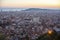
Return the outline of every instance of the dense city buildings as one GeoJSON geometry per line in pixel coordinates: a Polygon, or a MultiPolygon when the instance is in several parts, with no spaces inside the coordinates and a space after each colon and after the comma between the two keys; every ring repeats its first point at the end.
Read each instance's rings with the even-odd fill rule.
{"type": "Polygon", "coordinates": [[[6,36],[5,40],[36,40],[36,38],[40,37],[39,36],[44,34],[47,33],[48,30],[56,30],[59,34],[60,30],[60,12],[55,10],[56,11],[52,10],[53,11],[49,10],[47,10],[43,11],[45,10],[33,11],[27,11],[23,10],[25,11],[1,11],[0,14],[0,33],[1,33],[6,36]],[[29,39],[27,39],[27,38],[28,38],[29,39]]]}

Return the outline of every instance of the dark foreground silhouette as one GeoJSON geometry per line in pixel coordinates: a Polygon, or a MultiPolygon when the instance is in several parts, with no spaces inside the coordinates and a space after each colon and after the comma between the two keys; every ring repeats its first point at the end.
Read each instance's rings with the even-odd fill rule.
{"type": "MultiPolygon", "coordinates": [[[[35,40],[60,40],[60,34],[59,34],[55,31],[54,30],[51,34],[47,33],[43,35],[41,35],[35,40]]],[[[0,40],[6,40],[6,36],[1,33],[0,34],[0,40]]],[[[25,39],[27,40],[30,40],[27,34],[25,39]]],[[[20,40],[22,40],[21,38],[20,40]]]]}

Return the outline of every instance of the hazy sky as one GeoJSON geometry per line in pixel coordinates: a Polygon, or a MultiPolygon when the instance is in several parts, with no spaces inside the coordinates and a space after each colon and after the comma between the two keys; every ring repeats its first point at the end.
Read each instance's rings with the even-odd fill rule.
{"type": "Polygon", "coordinates": [[[19,8],[60,8],[60,0],[0,0],[0,7],[7,7],[5,8],[10,7],[11,7],[14,8],[12,7],[16,8],[14,7],[19,8]]]}

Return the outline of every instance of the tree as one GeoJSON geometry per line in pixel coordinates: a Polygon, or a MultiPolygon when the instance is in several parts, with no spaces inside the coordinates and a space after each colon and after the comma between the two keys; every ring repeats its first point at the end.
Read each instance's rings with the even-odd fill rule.
{"type": "Polygon", "coordinates": [[[38,37],[39,38],[35,40],[60,40],[60,33],[59,36],[55,30],[53,30],[53,32],[51,34],[47,33],[38,37]]]}
{"type": "Polygon", "coordinates": [[[0,40],[5,40],[5,34],[4,36],[1,32],[0,34],[0,40]]]}
{"type": "Polygon", "coordinates": [[[25,38],[27,39],[25,40],[29,40],[29,38],[27,34],[25,38]]]}

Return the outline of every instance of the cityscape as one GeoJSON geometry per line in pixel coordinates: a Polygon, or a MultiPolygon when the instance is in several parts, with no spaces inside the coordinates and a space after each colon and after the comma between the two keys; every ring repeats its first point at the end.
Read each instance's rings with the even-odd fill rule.
{"type": "Polygon", "coordinates": [[[17,10],[11,11],[10,10],[8,11],[8,10],[7,11],[5,10],[4,12],[3,10],[0,10],[0,40],[55,40],[55,38],[56,38],[56,40],[60,40],[60,38],[58,39],[58,37],[55,34],[53,39],[51,38],[50,39],[42,39],[42,38],[38,39],[39,37],[41,37],[42,35],[44,35],[44,34],[49,34],[49,35],[52,34],[53,30],[56,31],[57,35],[59,35],[59,37],[60,37],[60,10],[53,10],[54,9],[28,8],[23,10],[19,10],[17,11],[17,10]],[[55,36],[56,36],[56,37],[55,36]]]}

